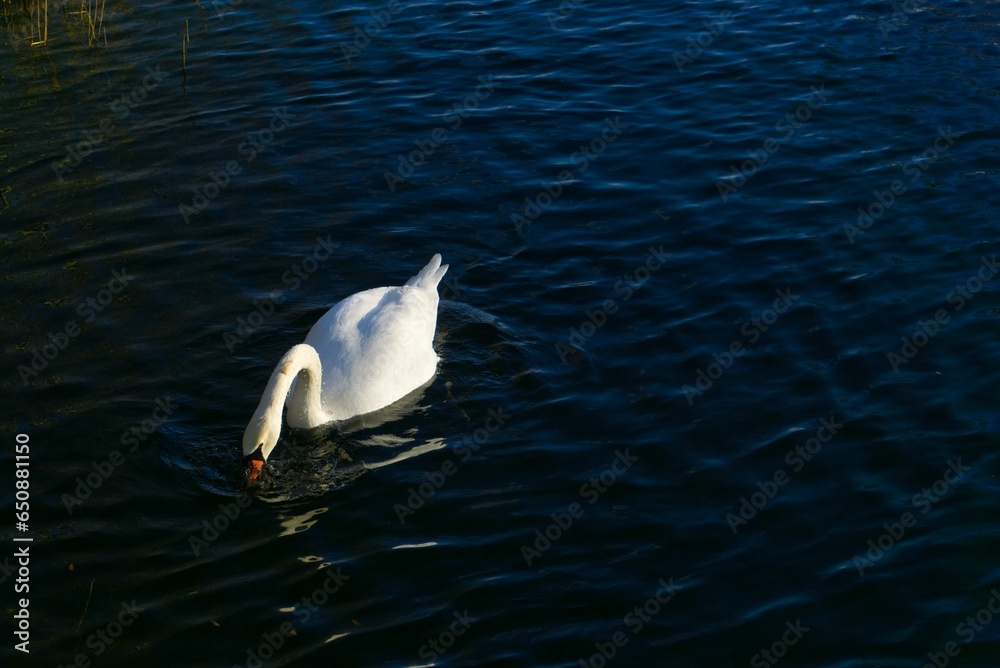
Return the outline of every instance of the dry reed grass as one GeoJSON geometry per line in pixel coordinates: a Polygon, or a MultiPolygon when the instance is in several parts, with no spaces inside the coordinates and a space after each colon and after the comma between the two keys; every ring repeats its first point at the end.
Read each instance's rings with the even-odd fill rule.
{"type": "MultiPolygon", "coordinates": [[[[49,39],[50,0],[3,0],[5,18],[9,25],[14,25],[14,19],[27,19],[30,46],[47,46],[49,39]]],[[[87,35],[88,45],[92,46],[103,41],[107,47],[107,36],[104,27],[106,0],[65,0],[59,3],[53,2],[52,13],[62,8],[70,15],[80,16],[87,35]],[[78,9],[71,9],[78,4],[78,9]]]]}

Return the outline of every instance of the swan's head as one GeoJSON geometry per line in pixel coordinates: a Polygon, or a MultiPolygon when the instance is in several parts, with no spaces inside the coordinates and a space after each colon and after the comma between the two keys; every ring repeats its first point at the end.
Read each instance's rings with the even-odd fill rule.
{"type": "Polygon", "coordinates": [[[246,486],[250,487],[255,484],[265,461],[277,443],[280,432],[280,422],[276,423],[266,412],[255,414],[246,428],[243,438],[243,444],[244,464],[246,468],[246,486]]]}

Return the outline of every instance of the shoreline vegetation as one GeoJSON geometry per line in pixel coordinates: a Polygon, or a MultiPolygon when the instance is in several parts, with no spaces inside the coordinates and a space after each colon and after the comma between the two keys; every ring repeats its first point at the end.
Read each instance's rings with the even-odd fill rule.
{"type": "Polygon", "coordinates": [[[78,19],[86,34],[88,47],[103,42],[107,47],[107,36],[104,26],[106,0],[64,0],[60,2],[45,0],[0,0],[4,25],[15,42],[25,40],[32,47],[47,46],[50,39],[50,16],[54,22],[60,14],[78,19]]]}

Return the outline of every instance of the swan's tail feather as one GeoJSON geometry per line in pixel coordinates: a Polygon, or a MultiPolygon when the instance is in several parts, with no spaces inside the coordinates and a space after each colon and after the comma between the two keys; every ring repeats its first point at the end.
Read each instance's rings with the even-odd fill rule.
{"type": "Polygon", "coordinates": [[[427,265],[419,272],[405,283],[406,286],[411,286],[423,288],[429,290],[435,290],[440,281],[448,270],[449,264],[441,265],[441,254],[435,254],[427,265]]]}

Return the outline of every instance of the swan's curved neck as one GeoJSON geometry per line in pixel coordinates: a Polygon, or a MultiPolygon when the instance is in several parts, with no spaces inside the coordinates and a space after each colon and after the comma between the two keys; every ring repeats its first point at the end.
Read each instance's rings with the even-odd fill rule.
{"type": "Polygon", "coordinates": [[[321,395],[322,375],[321,361],[316,350],[308,344],[298,344],[290,349],[279,362],[271,376],[263,396],[261,407],[280,423],[282,406],[289,395],[293,381],[297,379],[294,390],[288,400],[289,422],[292,426],[310,428],[320,426],[332,420],[323,408],[321,395]]]}
{"type": "MultiPolygon", "coordinates": [[[[322,377],[321,361],[317,352],[311,345],[299,344],[290,349],[282,358],[272,373],[258,407],[244,433],[243,442],[244,456],[252,458],[257,464],[255,471],[259,471],[261,460],[266,460],[278,441],[281,429],[283,407],[287,402],[289,426],[303,428],[317,427],[333,420],[323,408],[321,395],[322,377]],[[258,449],[260,457],[253,455],[258,449]]],[[[255,473],[247,482],[257,478],[255,473]]]]}

